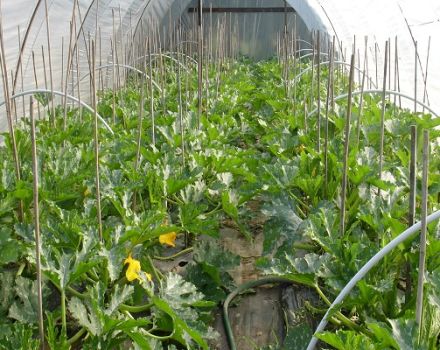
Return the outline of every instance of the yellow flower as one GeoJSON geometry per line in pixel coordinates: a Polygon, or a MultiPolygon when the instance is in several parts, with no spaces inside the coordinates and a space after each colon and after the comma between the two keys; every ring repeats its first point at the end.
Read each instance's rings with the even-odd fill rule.
{"type": "Polygon", "coordinates": [[[131,254],[129,254],[129,256],[124,261],[124,265],[128,264],[128,267],[126,271],[126,276],[127,280],[131,282],[132,281],[138,279],[140,279],[139,274],[141,272],[141,268],[140,261],[137,260],[132,258],[131,254]]]}
{"type": "Polygon", "coordinates": [[[176,232],[169,232],[171,233],[164,234],[159,236],[159,242],[162,244],[169,245],[167,246],[175,247],[175,241],[177,236],[176,232]]]}

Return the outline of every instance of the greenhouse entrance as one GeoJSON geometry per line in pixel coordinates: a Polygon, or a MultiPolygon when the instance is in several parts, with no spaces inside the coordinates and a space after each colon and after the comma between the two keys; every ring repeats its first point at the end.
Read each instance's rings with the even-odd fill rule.
{"type": "Polygon", "coordinates": [[[435,350],[440,347],[440,223],[440,65],[440,7],[435,0],[416,5],[405,0],[379,1],[317,0],[36,0],[2,1],[0,15],[0,280],[0,349],[216,350],[413,349],[435,350]]]}

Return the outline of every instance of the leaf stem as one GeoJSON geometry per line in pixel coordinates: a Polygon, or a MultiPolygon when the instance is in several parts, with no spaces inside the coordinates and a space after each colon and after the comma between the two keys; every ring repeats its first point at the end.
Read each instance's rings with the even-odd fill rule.
{"type": "Polygon", "coordinates": [[[187,248],[182,250],[172,255],[168,256],[154,256],[152,257],[153,259],[162,261],[173,260],[179,257],[180,256],[187,254],[193,251],[194,249],[193,247],[189,247],[187,248]]]}
{"type": "MultiPolygon", "coordinates": [[[[356,331],[361,332],[370,337],[373,337],[373,334],[371,332],[357,324],[348,318],[339,311],[335,311],[335,315],[340,322],[344,325],[349,328],[356,331]]],[[[326,304],[330,307],[332,303],[329,300],[325,295],[318,285],[319,284],[315,284],[315,289],[318,294],[326,304]]]]}
{"type": "Polygon", "coordinates": [[[84,327],[82,327],[79,331],[70,338],[68,340],[68,344],[71,345],[78,341],[86,332],[86,328],[84,327]]]}
{"type": "Polygon", "coordinates": [[[65,337],[66,335],[67,330],[66,313],[66,302],[65,289],[63,288],[61,288],[61,313],[62,329],[62,333],[65,337]]]}
{"type": "Polygon", "coordinates": [[[133,306],[132,305],[120,304],[119,309],[119,310],[124,311],[126,311],[132,313],[138,313],[142,312],[147,311],[155,304],[152,303],[148,303],[148,304],[133,306]]]}

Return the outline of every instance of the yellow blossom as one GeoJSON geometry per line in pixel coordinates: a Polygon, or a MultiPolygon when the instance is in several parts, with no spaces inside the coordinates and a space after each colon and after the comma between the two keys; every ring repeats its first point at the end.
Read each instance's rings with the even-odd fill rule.
{"type": "Polygon", "coordinates": [[[139,276],[140,271],[141,273],[141,268],[140,261],[137,260],[132,258],[131,254],[129,254],[129,256],[124,261],[124,265],[128,264],[128,267],[126,271],[126,276],[127,280],[131,282],[132,281],[136,279],[140,279],[139,276]]]}
{"type": "Polygon", "coordinates": [[[169,233],[160,235],[159,238],[159,242],[162,244],[169,245],[167,246],[175,247],[175,241],[177,236],[176,232],[171,232],[169,233]]]}
{"type": "Polygon", "coordinates": [[[150,283],[152,281],[152,277],[151,274],[147,273],[145,273],[147,279],[150,283]]]}

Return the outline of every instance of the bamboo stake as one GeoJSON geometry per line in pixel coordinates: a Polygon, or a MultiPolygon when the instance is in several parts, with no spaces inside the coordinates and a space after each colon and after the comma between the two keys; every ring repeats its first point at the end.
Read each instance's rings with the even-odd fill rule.
{"type": "MultiPolygon", "coordinates": [[[[396,68],[397,84],[397,90],[399,93],[401,92],[400,87],[400,80],[399,65],[398,52],[397,39],[397,35],[395,40],[396,44],[395,53],[396,57],[395,62],[396,65],[395,70],[396,68]]],[[[401,108],[401,97],[399,94],[399,108],[401,108]]]]}
{"type": "MultiPolygon", "coordinates": [[[[13,156],[16,176],[17,183],[21,178],[20,164],[17,147],[12,115],[10,94],[9,89],[8,75],[6,63],[6,58],[4,46],[3,31],[3,18],[2,13],[0,7],[0,64],[2,73],[3,93],[4,91],[7,122],[10,136],[13,156]]],[[[18,213],[19,221],[22,221],[24,216],[23,207],[23,202],[21,199],[19,202],[18,213]]]]}
{"type": "Polygon", "coordinates": [[[116,95],[115,97],[116,91],[116,81],[115,68],[116,70],[115,61],[115,47],[114,40],[110,38],[112,50],[112,65],[113,63],[112,72],[112,118],[113,124],[116,124],[116,95]]]}
{"type": "MultiPolygon", "coordinates": [[[[20,65],[20,70],[19,68],[20,74],[21,90],[24,91],[24,83],[23,68],[21,64],[20,65]]],[[[20,48],[22,44],[21,42],[21,38],[20,27],[18,24],[18,40],[19,46],[20,48]]],[[[25,98],[23,95],[22,99],[22,103],[23,115],[25,115],[25,98]]]]}
{"type": "MultiPolygon", "coordinates": [[[[383,79],[382,103],[381,110],[381,119],[380,124],[381,128],[380,137],[379,162],[379,179],[382,179],[383,163],[384,141],[384,124],[385,108],[386,106],[385,101],[386,93],[387,73],[388,51],[388,41],[386,41],[385,46],[384,72],[383,79]]],[[[378,192],[379,196],[381,191],[379,187],[378,192]]]]}
{"type": "MultiPolygon", "coordinates": [[[[330,94],[331,80],[329,75],[327,82],[327,91],[325,109],[325,130],[324,153],[324,169],[325,167],[324,174],[325,174],[324,181],[324,197],[328,200],[328,150],[329,128],[329,114],[330,98],[330,94]]],[[[329,69],[331,71],[333,65],[333,61],[334,57],[333,56],[335,42],[335,38],[333,35],[333,40],[331,46],[330,64],[329,69]]]]}
{"type": "MultiPolygon", "coordinates": [[[[409,181],[410,185],[409,192],[409,202],[408,223],[408,227],[412,226],[415,222],[416,208],[416,195],[417,185],[416,178],[417,174],[416,170],[417,160],[417,129],[416,125],[411,125],[411,142],[409,176],[409,181]]],[[[405,301],[409,302],[412,292],[411,266],[409,261],[406,262],[405,275],[406,284],[405,293],[405,301]]]]}
{"type": "MultiPolygon", "coordinates": [[[[34,51],[32,51],[32,59],[33,69],[34,77],[36,88],[37,89],[39,89],[37,76],[35,62],[35,58],[34,51]]],[[[40,105],[41,104],[37,103],[38,115],[38,119],[41,119],[41,116],[40,105]]]]}
{"type": "Polygon", "coordinates": [[[427,222],[426,218],[428,213],[427,203],[428,201],[428,182],[429,160],[429,131],[424,129],[423,138],[423,159],[422,182],[422,191],[421,214],[421,225],[420,248],[419,260],[418,279],[418,283],[416,305],[416,321],[419,327],[419,345],[422,330],[423,328],[423,301],[424,293],[425,271],[426,249],[427,222]]]}
{"type": "Polygon", "coordinates": [[[103,238],[102,233],[103,230],[102,227],[101,206],[100,183],[99,158],[99,140],[98,121],[97,110],[96,91],[95,68],[95,44],[92,39],[91,46],[91,86],[92,107],[94,111],[94,140],[95,162],[95,172],[96,180],[95,178],[96,194],[97,217],[98,223],[98,237],[101,242],[103,238]]]}
{"type": "MultiPolygon", "coordinates": [[[[180,129],[181,139],[182,161],[182,171],[185,166],[185,152],[184,131],[184,122],[183,113],[182,98],[181,77],[181,65],[177,65],[177,73],[178,95],[178,104],[180,129]]],[[[179,40],[180,34],[178,31],[178,35],[177,40],[179,40]]],[[[179,47],[178,50],[180,50],[179,47]]]]}
{"type": "MultiPolygon", "coordinates": [[[[295,77],[297,73],[297,69],[298,61],[296,56],[297,44],[297,32],[296,19],[296,15],[294,15],[294,20],[293,41],[293,76],[295,77]]],[[[293,82],[293,114],[294,118],[296,117],[297,95],[297,91],[296,82],[293,82]]]]}
{"type": "Polygon", "coordinates": [[[378,45],[376,41],[374,48],[375,50],[375,70],[376,82],[376,86],[378,86],[378,45]]]}
{"type": "Polygon", "coordinates": [[[310,109],[313,109],[314,93],[314,71],[316,55],[315,48],[316,41],[315,38],[315,34],[313,31],[312,36],[312,49],[313,49],[312,53],[312,57],[311,64],[312,64],[311,77],[310,97],[310,99],[309,103],[310,109]]]}
{"type": "Polygon", "coordinates": [[[366,65],[368,53],[367,50],[368,38],[366,35],[365,40],[365,44],[364,61],[364,65],[363,69],[361,87],[361,91],[360,98],[358,115],[356,129],[356,143],[358,147],[360,143],[360,124],[362,115],[363,107],[363,93],[365,85],[366,71],[367,68],[366,65]]]}
{"type": "MultiPolygon", "coordinates": [[[[427,96],[427,84],[428,72],[428,68],[430,53],[431,40],[431,36],[429,36],[428,43],[427,54],[425,68],[425,73],[423,81],[424,85],[423,102],[424,103],[425,103],[427,96]]],[[[425,112],[425,108],[423,108],[423,113],[425,112]]]]}
{"type": "Polygon", "coordinates": [[[41,258],[40,245],[41,247],[40,232],[39,203],[39,192],[38,188],[39,184],[39,178],[38,174],[39,172],[38,163],[36,142],[35,121],[33,111],[33,99],[31,95],[30,100],[30,111],[31,131],[32,153],[33,186],[34,217],[35,248],[36,256],[37,287],[38,301],[38,319],[40,343],[41,349],[45,350],[45,339],[44,326],[43,311],[42,288],[42,279],[41,258]]]}
{"type": "Polygon", "coordinates": [[[153,87],[152,70],[151,47],[152,43],[151,38],[151,33],[148,39],[148,50],[149,78],[149,83],[150,105],[150,112],[152,124],[152,142],[154,146],[156,142],[155,133],[155,124],[154,103],[153,87]]]}
{"type": "Polygon", "coordinates": [[[316,148],[318,153],[320,153],[321,124],[321,110],[320,91],[320,78],[321,66],[320,62],[321,58],[320,49],[321,51],[320,40],[320,31],[318,31],[317,36],[317,61],[318,59],[317,68],[317,148],[316,148]]]}
{"type": "Polygon", "coordinates": [[[48,11],[47,0],[44,0],[45,8],[46,33],[48,54],[49,72],[50,81],[51,99],[51,104],[52,120],[54,126],[56,121],[55,118],[56,118],[55,113],[54,97],[53,90],[54,90],[53,75],[52,63],[51,54],[50,33],[49,28],[49,20],[48,11]]]}
{"type": "Polygon", "coordinates": [[[202,8],[203,4],[203,0],[198,0],[198,111],[197,128],[200,128],[200,122],[202,111],[202,95],[203,73],[203,19],[202,8]]]}
{"type": "MultiPolygon", "coordinates": [[[[79,48],[77,47],[75,51],[76,67],[77,91],[78,104],[78,108],[80,120],[82,120],[82,111],[81,98],[80,79],[80,65],[79,52],[79,48]]],[[[73,79],[73,73],[72,75],[72,81],[73,79]]],[[[72,85],[72,89],[74,88],[72,85]]]]}
{"type": "MultiPolygon", "coordinates": [[[[15,116],[15,120],[16,124],[18,122],[17,107],[17,103],[14,98],[11,100],[12,106],[11,110],[13,110],[13,116],[15,116]]],[[[11,86],[13,85],[14,73],[12,69],[10,72],[11,82],[11,86]]]]}
{"type": "Polygon", "coordinates": [[[283,45],[283,54],[284,60],[283,58],[284,64],[284,74],[285,89],[286,97],[288,97],[288,81],[287,83],[288,76],[287,78],[288,72],[288,60],[287,55],[288,57],[287,48],[288,48],[287,41],[287,4],[286,0],[284,0],[284,24],[283,45]]]}
{"type": "Polygon", "coordinates": [[[340,231],[341,237],[345,235],[346,200],[347,184],[348,162],[349,145],[351,116],[352,110],[352,95],[354,75],[355,60],[355,56],[354,52],[351,56],[350,72],[349,79],[348,93],[347,112],[345,124],[344,150],[343,167],[342,183],[341,198],[341,206],[340,227],[340,231]]]}
{"type": "Polygon", "coordinates": [[[417,113],[417,75],[418,71],[417,67],[418,53],[417,44],[417,40],[414,44],[415,48],[415,54],[414,73],[414,113],[417,113]]]}

